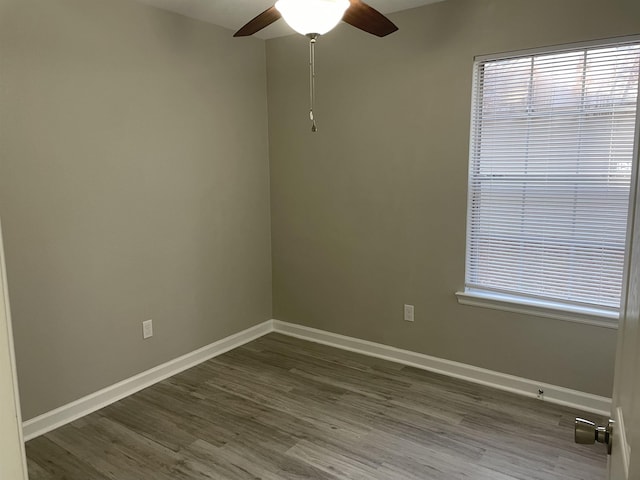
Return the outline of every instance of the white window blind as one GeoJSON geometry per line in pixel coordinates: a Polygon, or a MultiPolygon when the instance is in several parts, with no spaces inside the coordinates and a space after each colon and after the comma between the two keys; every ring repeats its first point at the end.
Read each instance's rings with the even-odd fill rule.
{"type": "Polygon", "coordinates": [[[627,42],[505,58],[477,61],[475,65],[470,161],[466,275],[466,291],[513,295],[538,300],[618,312],[620,304],[632,162],[634,154],[640,51],[640,42],[627,42]]]}

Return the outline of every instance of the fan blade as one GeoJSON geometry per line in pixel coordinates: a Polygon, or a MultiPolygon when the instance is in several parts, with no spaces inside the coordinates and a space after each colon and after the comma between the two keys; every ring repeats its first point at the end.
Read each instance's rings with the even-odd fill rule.
{"type": "Polygon", "coordinates": [[[280,13],[274,5],[251,20],[234,34],[234,37],[250,36],[268,26],[282,17],[280,13]]]}
{"type": "Polygon", "coordinates": [[[366,32],[370,33],[379,37],[383,37],[397,31],[398,27],[394,24],[386,17],[376,10],[360,0],[350,0],[350,6],[346,11],[342,20],[351,25],[366,32]]]}

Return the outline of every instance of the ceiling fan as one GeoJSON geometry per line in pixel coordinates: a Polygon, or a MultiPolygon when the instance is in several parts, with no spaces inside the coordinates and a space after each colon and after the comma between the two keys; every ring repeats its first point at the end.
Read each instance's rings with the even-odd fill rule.
{"type": "Polygon", "coordinates": [[[384,37],[398,30],[397,26],[382,14],[361,0],[278,0],[275,4],[251,20],[234,34],[234,37],[250,36],[282,18],[297,32],[308,37],[310,41],[310,119],[312,123],[312,132],[316,132],[317,128],[313,114],[315,103],[315,45],[318,37],[325,34],[335,27],[341,20],[361,30],[379,37],[384,37]]]}
{"type": "Polygon", "coordinates": [[[250,36],[268,26],[283,17],[288,24],[299,33],[306,35],[314,34],[323,35],[337,25],[341,20],[361,30],[379,37],[383,37],[397,31],[398,27],[382,14],[361,0],[280,0],[274,5],[255,17],[235,33],[234,37],[250,36]],[[309,31],[314,28],[322,31],[309,31]]]}

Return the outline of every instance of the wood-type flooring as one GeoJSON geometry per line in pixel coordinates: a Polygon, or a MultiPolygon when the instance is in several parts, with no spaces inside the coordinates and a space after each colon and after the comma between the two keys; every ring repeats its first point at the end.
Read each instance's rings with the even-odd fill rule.
{"type": "Polygon", "coordinates": [[[573,418],[584,413],[405,366],[277,334],[270,334],[170,378],[92,414],[26,443],[30,480],[179,480],[212,479],[221,480],[342,479],[375,480],[516,480],[603,480],[606,476],[606,455],[604,445],[586,446],[573,444],[573,418]]]}

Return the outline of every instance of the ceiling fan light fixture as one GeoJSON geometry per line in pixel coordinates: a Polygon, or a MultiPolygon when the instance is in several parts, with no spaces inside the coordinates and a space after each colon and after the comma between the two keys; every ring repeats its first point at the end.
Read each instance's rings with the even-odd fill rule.
{"type": "Polygon", "coordinates": [[[275,5],[276,9],[280,12],[287,24],[297,32],[303,35],[315,34],[324,35],[335,27],[341,20],[350,4],[350,0],[278,0],[275,5]]]}

